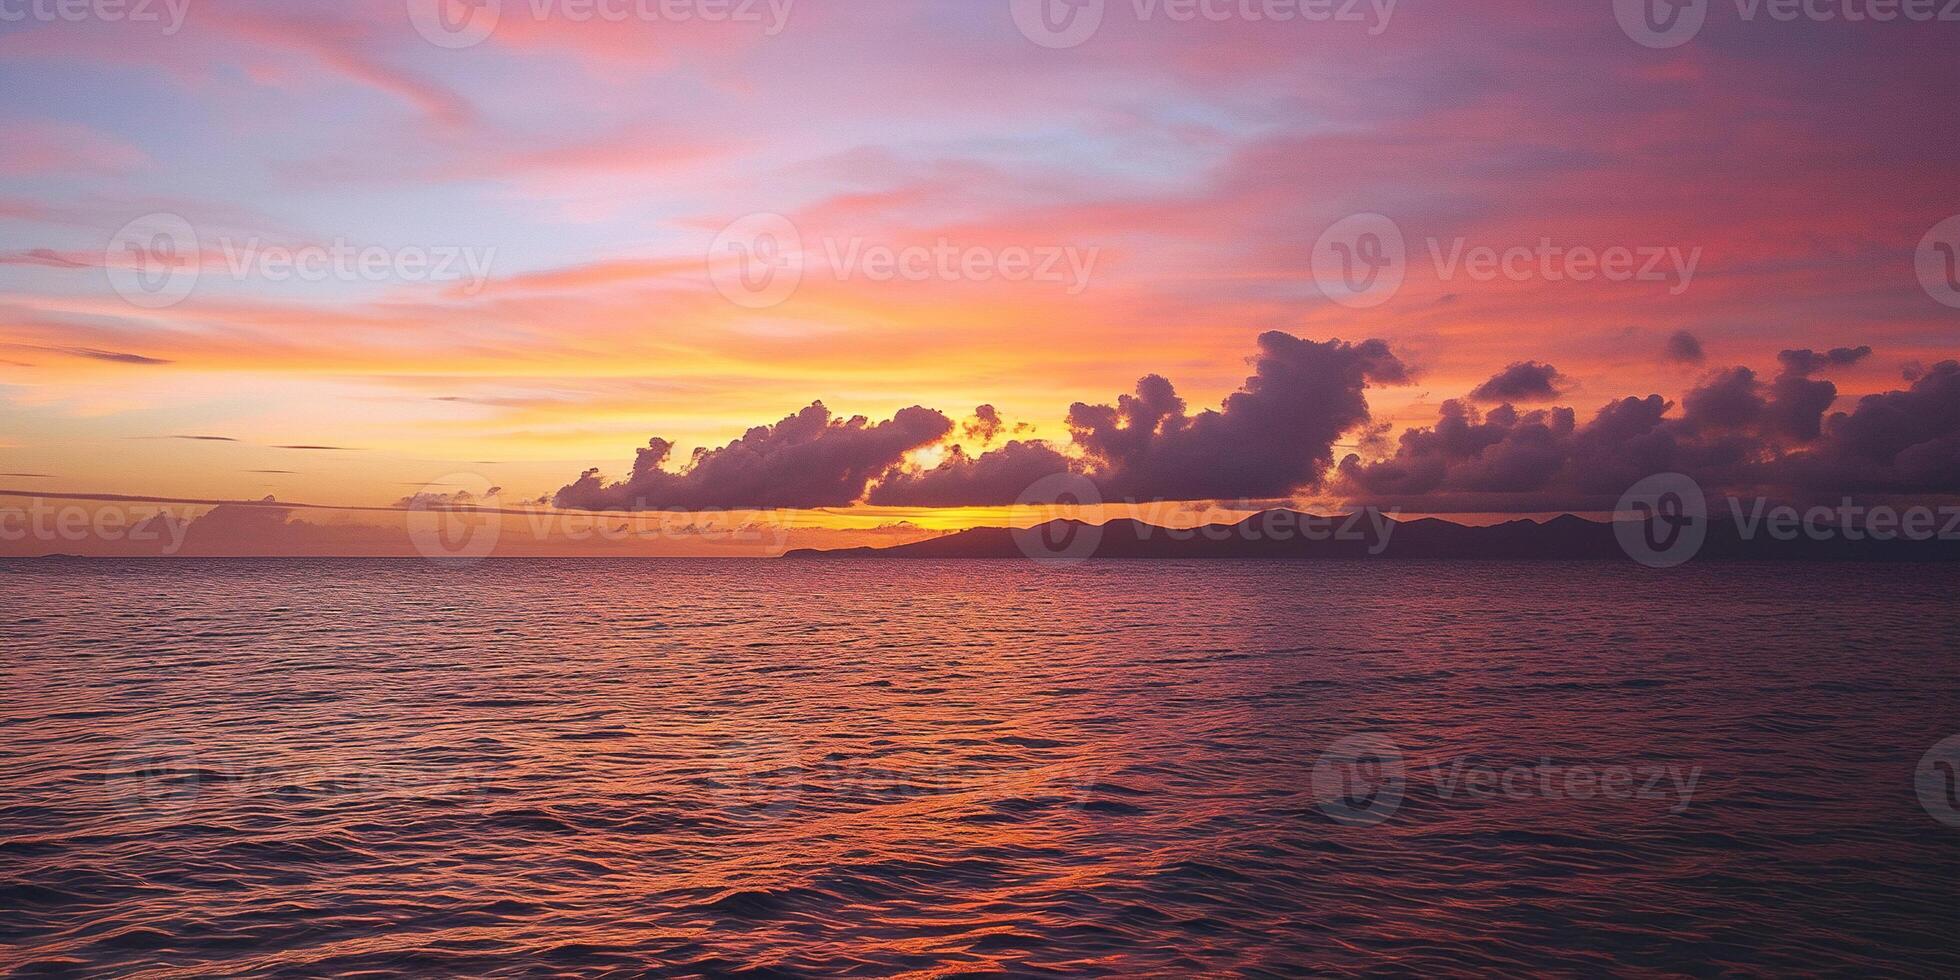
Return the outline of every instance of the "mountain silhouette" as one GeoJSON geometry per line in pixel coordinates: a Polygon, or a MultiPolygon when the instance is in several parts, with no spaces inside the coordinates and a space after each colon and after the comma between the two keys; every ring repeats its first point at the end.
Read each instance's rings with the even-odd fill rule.
{"type": "MultiPolygon", "coordinates": [[[[1401,521],[1377,510],[1330,516],[1280,510],[1261,512],[1236,523],[1172,529],[1124,518],[1097,525],[1061,519],[1029,528],[979,527],[913,543],[883,548],[801,549],[788,552],[786,558],[837,557],[911,559],[1018,559],[1052,557],[1120,559],[1358,559],[1631,561],[1660,551],[1680,557],[1663,531],[1633,522],[1603,522],[1567,515],[1543,521],[1524,519],[1486,526],[1463,525],[1435,518],[1401,521]]],[[[1718,517],[1700,523],[1705,534],[1699,546],[1679,545],[1694,560],[1926,562],[1960,560],[1960,540],[1883,540],[1829,526],[1822,535],[1780,540],[1759,527],[1747,535],[1736,521],[1718,517]]]]}

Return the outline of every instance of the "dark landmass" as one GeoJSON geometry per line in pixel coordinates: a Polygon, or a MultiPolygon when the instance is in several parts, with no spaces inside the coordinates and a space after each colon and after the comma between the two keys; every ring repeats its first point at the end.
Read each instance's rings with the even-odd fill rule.
{"type": "Polygon", "coordinates": [[[1878,540],[1860,530],[1827,527],[1821,535],[1757,524],[1747,530],[1726,516],[1701,523],[1706,536],[1694,547],[1692,529],[1683,540],[1664,526],[1592,521],[1569,515],[1547,521],[1521,520],[1488,526],[1467,526],[1433,518],[1402,522],[1376,511],[1326,517],[1281,510],[1264,512],[1236,523],[1172,530],[1125,518],[1098,526],[1064,519],[1025,529],[982,527],[891,548],[803,549],[787,552],[785,558],[856,557],[921,559],[1054,558],[1151,559],[1263,559],[1592,560],[1673,564],[1680,560],[1939,562],[1960,560],[1960,538],[1938,536],[1947,517],[1934,521],[1925,539],[1906,540],[1893,528],[1890,540],[1878,540]]]}

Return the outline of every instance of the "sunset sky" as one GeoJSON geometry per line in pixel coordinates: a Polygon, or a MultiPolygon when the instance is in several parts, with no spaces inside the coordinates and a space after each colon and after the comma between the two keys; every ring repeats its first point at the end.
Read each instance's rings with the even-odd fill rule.
{"type": "MultiPolygon", "coordinates": [[[[1340,415],[1330,460],[1376,461],[1511,365],[1531,364],[1476,400],[1477,412],[1572,407],[1582,429],[1608,402],[1654,394],[1703,441],[1688,404],[1739,365],[1773,414],[1772,379],[1829,379],[1823,414],[1854,412],[1862,396],[1934,386],[1960,320],[1918,273],[1935,229],[1960,210],[1960,141],[1926,116],[1960,92],[1959,22],[1783,21],[1718,0],[1697,35],[1672,48],[1639,43],[1604,1],[1561,4],[1416,0],[1355,6],[1353,18],[1250,19],[1236,2],[1189,21],[1154,3],[1111,0],[1088,38],[1031,37],[1009,0],[780,0],[737,6],[616,3],[611,21],[559,0],[506,0],[488,36],[442,35],[418,0],[153,1],[156,22],[25,16],[0,32],[0,489],[386,507],[415,494],[501,486],[501,499],[604,509],[651,437],[673,442],[667,470],[822,402],[837,418],[901,425],[912,405],[942,413],[866,452],[872,485],[891,462],[912,473],[1022,439],[1071,459],[1096,449],[1068,425],[1072,404],[1110,405],[1156,374],[1198,415],[1261,374],[1262,336],[1383,343],[1396,364],[1353,367],[1365,414],[1340,415]],[[1359,304],[1328,296],[1323,235],[1354,215],[1385,215],[1407,242],[1402,287],[1359,304]],[[1570,281],[1535,264],[1481,276],[1471,253],[1542,246],[1635,255],[1632,281],[1570,281]],[[732,269],[786,226],[801,242],[793,291],[758,297],[732,269]],[[165,229],[179,260],[171,286],[131,297],[131,243],[165,229]],[[953,252],[952,273],[883,274],[875,255],[909,247],[953,252]],[[352,269],[288,274],[279,253],[353,252],[352,269]],[[600,490],[561,496],[596,467],[600,490]]],[[[1424,487],[1313,465],[1306,474],[1207,484],[1194,495],[1336,504],[1369,496],[1431,511],[1491,510],[1424,487]]],[[[987,516],[980,508],[859,504],[794,518],[813,527],[964,526],[987,516]]],[[[1749,454],[1803,453],[1820,436],[1750,417],[1723,424],[1760,438],[1749,454]]],[[[1225,443],[1298,427],[1286,413],[1218,416],[1225,443]]],[[[1520,484],[1519,513],[1580,506],[1520,484]]],[[[1944,470],[1876,490],[1946,491],[1944,470]]],[[[1959,421],[1946,419],[1923,440],[1944,455],[1959,421]]],[[[1187,497],[1136,476],[1137,496],[1187,497]]],[[[700,491],[692,505],[743,507],[700,491]]]]}

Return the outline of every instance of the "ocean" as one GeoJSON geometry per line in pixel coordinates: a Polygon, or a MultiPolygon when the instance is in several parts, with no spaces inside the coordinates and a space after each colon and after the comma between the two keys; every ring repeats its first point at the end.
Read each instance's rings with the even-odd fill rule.
{"type": "Polygon", "coordinates": [[[1062,569],[1015,561],[795,561],[500,561],[460,570],[392,560],[14,561],[0,563],[0,971],[151,976],[328,975],[1019,976],[1599,972],[1960,974],[1960,739],[1960,568],[1703,564],[1658,571],[1629,563],[1097,562],[1062,569]]]}

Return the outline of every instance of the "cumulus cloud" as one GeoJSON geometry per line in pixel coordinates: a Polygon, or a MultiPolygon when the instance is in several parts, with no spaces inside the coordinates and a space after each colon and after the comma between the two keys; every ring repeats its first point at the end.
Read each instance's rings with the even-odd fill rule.
{"type": "Polygon", "coordinates": [[[1569,407],[1523,413],[1507,405],[1482,414],[1464,400],[1447,402],[1436,426],[1404,432],[1393,455],[1369,462],[1354,454],[1342,461],[1334,490],[1356,501],[1438,511],[1473,509],[1542,511],[1608,509],[1633,482],[1656,473],[1684,472],[1712,491],[1763,491],[1801,499],[1858,491],[1897,493],[1960,493],[1960,362],[1946,361],[1927,370],[1909,389],[1866,397],[1851,411],[1826,415],[1838,398],[1835,384],[1810,376],[1818,371],[1857,363],[1871,354],[1867,348],[1841,348],[1830,352],[1786,351],[1779,358],[1784,370],[1767,383],[1746,366],[1716,371],[1681,399],[1679,410],[1659,395],[1610,402],[1582,425],[1569,407]]]}
{"type": "Polygon", "coordinates": [[[1808,349],[1781,351],[1778,356],[1779,362],[1784,365],[1785,373],[1807,377],[1828,368],[1854,365],[1870,357],[1873,352],[1870,346],[1861,346],[1856,348],[1838,348],[1821,353],[1808,349]]]}
{"type": "Polygon", "coordinates": [[[396,506],[404,509],[435,510],[499,505],[503,487],[490,487],[480,497],[467,490],[460,490],[453,492],[435,492],[424,490],[397,500],[396,506]]]}
{"type": "Polygon", "coordinates": [[[1341,481],[1350,492],[1401,497],[1428,495],[1443,490],[1482,493],[1519,493],[1540,490],[1569,454],[1576,426],[1573,410],[1564,408],[1521,413],[1510,405],[1501,406],[1482,416],[1469,402],[1454,400],[1444,403],[1436,427],[1406,432],[1394,457],[1365,467],[1356,454],[1347,457],[1340,468],[1341,481]]]}
{"type": "Polygon", "coordinates": [[[181,542],[180,555],[191,556],[313,555],[363,557],[411,553],[406,535],[400,528],[387,528],[353,522],[317,523],[295,518],[294,511],[279,506],[269,495],[256,504],[222,504],[187,522],[162,511],[139,526],[133,539],[155,542],[181,542]]]}
{"type": "Polygon", "coordinates": [[[1114,405],[1074,404],[1067,419],[1075,445],[1106,499],[1143,501],[1275,498],[1319,487],[1332,458],[1332,445],[1346,432],[1371,420],[1364,393],[1371,384],[1406,384],[1408,371],[1383,342],[1307,341],[1278,331],[1261,334],[1252,376],[1217,409],[1191,416],[1169,380],[1151,374],[1114,405]]]}
{"type": "Polygon", "coordinates": [[[983,446],[991,444],[1005,428],[1005,424],[997,409],[991,405],[981,405],[976,408],[974,416],[963,424],[962,432],[965,437],[983,446]]]}
{"type": "Polygon", "coordinates": [[[1873,349],[1861,346],[1857,348],[1838,348],[1821,354],[1807,349],[1782,351],[1778,357],[1784,369],[1772,385],[1772,395],[1768,404],[1768,424],[1778,433],[1806,443],[1821,436],[1822,416],[1837,400],[1837,388],[1827,381],[1813,379],[1812,375],[1829,368],[1853,365],[1869,357],[1873,349]]]}
{"type": "MultiPolygon", "coordinates": [[[[1106,499],[1139,501],[1272,499],[1319,487],[1332,463],[1332,445],[1345,433],[1371,421],[1364,393],[1370,385],[1407,383],[1407,370],[1382,340],[1309,342],[1278,331],[1261,335],[1252,376],[1217,409],[1191,414],[1169,379],[1150,374],[1113,404],[1075,403],[1066,416],[1073,443],[1064,448],[1036,440],[1014,440],[977,456],[955,445],[935,467],[921,469],[904,465],[906,453],[944,441],[956,427],[946,415],[916,405],[877,425],[861,417],[836,422],[821,401],[773,426],[759,426],[724,448],[698,451],[682,470],[667,469],[673,443],[652,438],[626,480],[609,484],[596,468],[555,494],[556,507],[587,510],[843,507],[863,499],[880,506],[958,507],[1014,504],[1035,481],[1060,473],[1078,472],[1095,480],[1106,499]]],[[[987,445],[1007,430],[997,410],[984,404],[959,430],[967,439],[987,445]]]]}
{"type": "Polygon", "coordinates": [[[684,470],[665,469],[673,448],[672,441],[655,437],[639,453],[629,478],[608,484],[597,469],[588,470],[579,480],[560,489],[553,499],[559,508],[593,510],[681,510],[723,508],[805,508],[850,506],[864,495],[868,482],[897,464],[907,452],[938,442],[952,432],[953,422],[940,412],[916,406],[899,411],[891,420],[873,423],[861,415],[838,421],[820,400],[771,426],[758,426],[722,448],[697,450],[684,470]]]}
{"type": "Polygon", "coordinates": [[[1702,345],[1697,337],[1685,330],[1677,332],[1670,337],[1666,345],[1665,352],[1666,359],[1673,362],[1687,364],[1701,364],[1707,359],[1702,345]]]}
{"type": "Polygon", "coordinates": [[[1271,499],[1318,487],[1332,462],[1332,446],[1343,434],[1370,421],[1364,391],[1372,384],[1406,383],[1407,369],[1380,340],[1312,342],[1276,331],[1259,336],[1253,375],[1217,409],[1190,414],[1170,379],[1149,374],[1113,404],[1074,403],[1066,417],[1072,441],[1068,452],[1038,441],[1017,441],[977,457],[956,451],[931,471],[890,471],[872,493],[871,502],[895,506],[980,506],[1012,504],[1041,477],[1076,471],[1094,480],[1105,500],[1158,501],[1271,499]]]}
{"type": "Polygon", "coordinates": [[[1569,381],[1551,365],[1533,361],[1525,361],[1512,364],[1473,390],[1468,397],[1473,401],[1484,403],[1526,403],[1551,401],[1560,397],[1569,385],[1569,381]]]}
{"type": "Polygon", "coordinates": [[[1931,366],[1907,389],[1865,396],[1850,413],[1835,413],[1823,424],[1823,436],[1814,452],[1784,462],[1790,482],[1825,490],[1907,493],[1960,493],[1960,362],[1949,360],[1931,366]]]}

